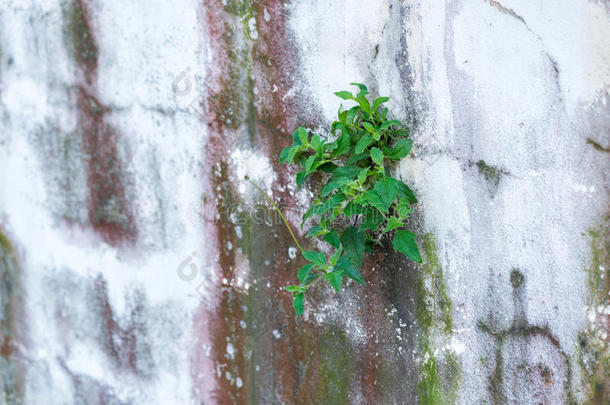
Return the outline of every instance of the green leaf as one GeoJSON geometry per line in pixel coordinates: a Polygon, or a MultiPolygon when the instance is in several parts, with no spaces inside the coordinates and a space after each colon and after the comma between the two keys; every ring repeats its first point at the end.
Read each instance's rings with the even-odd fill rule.
{"type": "Polygon", "coordinates": [[[365,121],[361,123],[365,128],[366,130],[372,134],[375,133],[375,127],[371,124],[368,122],[365,121]]]}
{"type": "Polygon", "coordinates": [[[337,141],[337,149],[333,152],[333,156],[339,156],[344,154],[348,152],[351,146],[351,138],[348,132],[344,132],[341,136],[337,141]]]}
{"type": "Polygon", "coordinates": [[[317,170],[319,170],[325,173],[332,173],[338,166],[331,162],[326,162],[317,167],[317,170]]]}
{"type": "Polygon", "coordinates": [[[364,237],[355,227],[351,226],[346,228],[341,236],[340,240],[346,255],[347,255],[354,264],[360,267],[362,266],[364,257],[364,237]]]}
{"type": "Polygon", "coordinates": [[[392,125],[396,125],[398,126],[402,125],[400,121],[396,120],[385,121],[380,127],[380,130],[384,130],[389,129],[392,125]]]}
{"type": "Polygon", "coordinates": [[[302,145],[304,146],[308,146],[309,144],[308,135],[306,129],[302,127],[299,127],[298,129],[298,133],[299,139],[302,145]]]}
{"type": "Polygon", "coordinates": [[[409,128],[406,128],[399,130],[395,133],[394,132],[393,136],[400,137],[409,137],[409,128]]]}
{"type": "Polygon", "coordinates": [[[304,169],[296,174],[296,182],[299,189],[300,189],[305,180],[306,176],[304,169]]]}
{"type": "Polygon", "coordinates": [[[356,177],[360,170],[360,168],[355,166],[340,166],[335,169],[331,178],[331,181],[338,181],[342,179],[352,180],[356,177]]]}
{"type": "Polygon", "coordinates": [[[319,205],[320,205],[318,201],[316,199],[314,202],[303,215],[301,225],[300,225],[302,230],[303,226],[303,225],[308,218],[312,215],[314,214],[314,208],[319,205]]]}
{"type": "Polygon", "coordinates": [[[377,181],[373,189],[381,198],[386,208],[389,208],[392,203],[396,197],[397,193],[398,185],[396,180],[392,178],[385,177],[377,181]]]}
{"type": "Polygon", "coordinates": [[[354,119],[357,115],[361,108],[360,106],[354,106],[356,107],[352,107],[348,112],[346,116],[346,123],[350,125],[353,124],[354,119]]]}
{"type": "MultiPolygon", "coordinates": [[[[314,267],[312,264],[307,264],[297,271],[297,276],[301,284],[305,285],[309,283],[319,277],[320,276],[312,271],[314,267]]],[[[303,292],[305,289],[304,287],[303,292]]]]}
{"type": "Polygon", "coordinates": [[[321,197],[325,197],[327,196],[342,185],[346,183],[345,182],[337,181],[331,181],[324,186],[321,191],[320,194],[321,197]]]}
{"type": "Polygon", "coordinates": [[[362,185],[366,180],[367,179],[370,166],[368,166],[360,171],[358,174],[357,178],[359,183],[362,185]]]}
{"type": "Polygon", "coordinates": [[[304,309],[304,293],[301,293],[294,296],[292,305],[295,310],[296,316],[297,318],[303,313],[304,309]]]}
{"type": "Polygon", "coordinates": [[[402,226],[403,226],[403,221],[400,219],[395,217],[391,217],[388,219],[388,223],[384,231],[385,232],[389,232],[393,230],[402,226]]]}
{"type": "Polygon", "coordinates": [[[358,103],[362,109],[362,110],[368,114],[370,113],[370,104],[368,100],[367,100],[365,96],[368,93],[364,93],[361,91],[356,97],[355,99],[358,103]]]}
{"type": "Polygon", "coordinates": [[[396,143],[393,148],[384,148],[385,154],[388,159],[399,160],[407,156],[411,149],[412,145],[412,141],[409,139],[399,139],[396,143]]]}
{"type": "Polygon", "coordinates": [[[337,270],[332,272],[324,274],[326,279],[336,292],[340,291],[341,284],[343,276],[342,277],[343,271],[341,270],[337,270]]]}
{"type": "Polygon", "coordinates": [[[383,161],[383,154],[379,148],[375,147],[373,147],[372,149],[371,147],[370,153],[371,157],[376,164],[380,166],[382,165],[383,161]]]}
{"type": "Polygon", "coordinates": [[[403,230],[396,230],[395,235],[393,240],[393,244],[394,250],[403,254],[412,261],[420,263],[422,262],[421,256],[415,239],[415,234],[409,231],[403,230]]]}
{"type": "Polygon", "coordinates": [[[364,135],[358,142],[355,148],[355,153],[358,154],[362,153],[373,141],[373,140],[372,136],[368,135],[364,135]]]}
{"type": "Polygon", "coordinates": [[[339,259],[335,267],[335,268],[343,271],[343,275],[350,278],[359,283],[364,285],[365,283],[359,270],[346,255],[342,255],[339,259]]]}
{"type": "Polygon", "coordinates": [[[333,267],[336,265],[339,258],[342,252],[342,248],[339,247],[333,255],[330,260],[330,266],[333,267]]]}
{"type": "Polygon", "coordinates": [[[370,230],[374,232],[385,219],[377,210],[368,209],[370,210],[367,210],[363,220],[359,228],[360,231],[370,230]]]}
{"type": "Polygon", "coordinates": [[[382,107],[380,115],[379,113],[378,116],[379,117],[381,121],[385,121],[388,112],[388,108],[383,108],[382,107]]]}
{"type": "Polygon", "coordinates": [[[307,159],[305,163],[305,174],[306,176],[312,172],[315,167],[314,168],[314,164],[318,158],[316,155],[313,155],[308,158],[307,159]]]}
{"type": "Polygon", "coordinates": [[[397,183],[397,195],[399,199],[403,199],[403,198],[408,200],[410,204],[414,204],[417,203],[417,199],[415,196],[414,192],[405,184],[401,181],[396,179],[397,183]]]}
{"type": "Polygon", "coordinates": [[[347,163],[345,164],[350,165],[356,163],[361,160],[366,159],[367,159],[370,157],[369,153],[362,153],[358,154],[354,154],[349,157],[347,163]]]}
{"type": "Polygon", "coordinates": [[[324,234],[328,233],[327,232],[325,229],[319,226],[313,226],[309,231],[306,236],[306,238],[310,238],[318,236],[324,234]]]}
{"type": "Polygon", "coordinates": [[[389,205],[385,204],[384,200],[382,198],[376,191],[372,190],[368,190],[363,196],[366,202],[367,202],[373,207],[386,214],[388,213],[388,209],[389,205]]]}
{"type": "Polygon", "coordinates": [[[363,213],[365,208],[360,204],[357,203],[353,201],[349,201],[351,202],[347,203],[344,209],[344,214],[346,217],[350,217],[354,215],[359,215],[363,213]]]}
{"type": "Polygon", "coordinates": [[[409,201],[405,198],[401,198],[396,206],[396,210],[400,217],[403,219],[407,218],[413,211],[410,207],[410,205],[409,201]]]}
{"type": "Polygon", "coordinates": [[[294,147],[289,153],[288,157],[287,158],[287,162],[296,162],[296,160],[297,158],[304,148],[301,146],[297,146],[299,147],[294,147]]]}
{"type": "Polygon", "coordinates": [[[331,196],[321,204],[315,206],[312,210],[312,214],[319,215],[323,215],[329,211],[329,210],[333,209],[343,203],[346,199],[345,195],[341,194],[334,194],[331,196]]]}
{"type": "Polygon", "coordinates": [[[312,138],[310,143],[312,148],[317,152],[317,154],[321,156],[324,152],[324,143],[320,137],[320,136],[316,134],[312,138]]]}
{"type": "Polygon", "coordinates": [[[364,93],[368,94],[368,88],[364,84],[356,82],[353,82],[349,84],[355,86],[357,86],[360,90],[362,92],[366,92],[364,93]]]}
{"type": "Polygon", "coordinates": [[[293,146],[283,148],[280,154],[280,163],[283,163],[281,164],[287,163],[289,154],[293,150],[293,146]]]}
{"type": "Polygon", "coordinates": [[[371,111],[374,113],[379,105],[380,105],[388,101],[390,99],[387,97],[378,97],[374,102],[372,108],[371,106],[371,111]]]}
{"type": "Polygon", "coordinates": [[[340,239],[338,233],[336,229],[332,229],[329,233],[324,236],[324,240],[332,246],[338,249],[340,246],[340,239]]]}
{"type": "Polygon", "coordinates": [[[317,266],[326,267],[327,265],[325,256],[322,252],[314,251],[304,251],[303,254],[304,258],[312,263],[317,266]]]}
{"type": "Polygon", "coordinates": [[[283,288],[286,290],[293,293],[297,293],[297,294],[305,291],[306,290],[304,287],[296,285],[290,285],[283,288]]]}
{"type": "Polygon", "coordinates": [[[297,275],[298,279],[302,284],[306,283],[304,281],[310,272],[310,271],[313,267],[313,265],[311,264],[307,264],[300,269],[298,270],[297,275]]]}
{"type": "Polygon", "coordinates": [[[302,144],[299,133],[299,128],[295,129],[292,134],[293,144],[294,146],[298,145],[300,146],[302,144]]]}
{"type": "Polygon", "coordinates": [[[353,94],[347,91],[340,91],[334,93],[335,95],[345,100],[352,100],[354,99],[353,94]]]}

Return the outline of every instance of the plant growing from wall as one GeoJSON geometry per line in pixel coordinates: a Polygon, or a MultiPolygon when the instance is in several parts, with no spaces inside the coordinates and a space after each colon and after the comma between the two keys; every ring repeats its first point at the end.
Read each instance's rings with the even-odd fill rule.
{"type": "Polygon", "coordinates": [[[279,213],[308,264],[299,269],[297,273],[299,284],[285,287],[293,294],[293,304],[297,317],[303,313],[305,293],[317,282],[325,280],[338,292],[345,277],[364,284],[361,272],[365,254],[372,251],[386,235],[391,237],[394,250],[403,254],[412,261],[421,262],[415,234],[403,228],[417,200],[413,192],[405,183],[388,175],[387,167],[408,155],[412,145],[408,128],[399,121],[388,119],[388,109],[383,106],[389,97],[379,97],[371,102],[367,97],[369,93],[365,84],[351,83],[360,89],[356,95],[346,90],[334,93],[344,100],[354,101],[356,105],[346,110],[340,105],[337,120],[332,123],[329,137],[314,134],[301,126],[292,134],[293,144],[282,150],[279,161],[283,164],[297,164],[301,169],[296,175],[296,182],[299,190],[310,176],[317,176],[323,184],[313,202],[302,218],[301,229],[308,220],[313,223],[305,236],[310,239],[317,239],[327,244],[326,249],[303,250],[281,212],[263,190],[250,180],[266,197],[279,213]]]}

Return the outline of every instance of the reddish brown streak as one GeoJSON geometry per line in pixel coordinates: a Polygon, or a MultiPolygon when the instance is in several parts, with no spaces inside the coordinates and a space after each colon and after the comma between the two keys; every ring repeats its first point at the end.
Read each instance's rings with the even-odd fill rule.
{"type": "Polygon", "coordinates": [[[76,0],[72,5],[69,28],[74,44],[74,55],[77,62],[77,75],[79,83],[76,90],[76,98],[78,109],[78,119],[83,139],[87,164],[87,180],[89,191],[89,200],[88,215],[91,226],[107,243],[117,246],[125,242],[132,243],[136,240],[136,231],[132,213],[125,192],[125,177],[118,151],[119,133],[109,124],[108,114],[112,111],[99,100],[97,84],[98,49],[91,21],[88,2],[83,0],[76,0]]]}

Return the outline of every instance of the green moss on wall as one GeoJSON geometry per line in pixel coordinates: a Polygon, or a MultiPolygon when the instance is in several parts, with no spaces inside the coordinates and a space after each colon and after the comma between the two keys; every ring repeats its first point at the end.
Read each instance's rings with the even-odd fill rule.
{"type": "Polygon", "coordinates": [[[610,148],[603,147],[603,146],[591,138],[587,138],[586,142],[590,145],[596,150],[600,152],[610,153],[610,148]]]}
{"type": "Polygon", "coordinates": [[[434,236],[430,233],[423,236],[422,247],[424,259],[415,287],[416,315],[418,326],[418,342],[420,354],[423,359],[419,367],[420,377],[417,389],[419,402],[426,405],[455,403],[460,376],[460,366],[457,358],[454,353],[448,350],[438,352],[435,348],[441,342],[451,336],[453,327],[451,303],[447,295],[442,268],[440,264],[434,236]]]}
{"type": "Polygon", "coordinates": [[[321,357],[320,372],[320,378],[318,384],[318,397],[323,403],[334,404],[348,404],[350,387],[354,373],[354,363],[351,343],[343,331],[337,328],[333,328],[323,335],[320,344],[321,357]]]}
{"type": "Polygon", "coordinates": [[[502,176],[508,173],[499,168],[488,164],[482,160],[478,160],[475,164],[480,174],[483,176],[487,183],[489,191],[493,198],[495,194],[502,176]]]}
{"type": "Polygon", "coordinates": [[[606,216],[598,227],[589,231],[591,251],[591,263],[587,269],[589,293],[588,306],[588,314],[591,322],[587,329],[581,331],[579,335],[578,356],[585,379],[585,386],[587,397],[585,404],[598,405],[610,403],[610,349],[608,341],[604,336],[609,334],[607,316],[601,313],[608,310],[610,302],[610,216],[606,216]]]}
{"type": "Polygon", "coordinates": [[[452,317],[451,302],[448,297],[445,286],[443,271],[440,265],[435,241],[433,235],[429,233],[424,235],[422,246],[426,259],[422,266],[425,277],[429,277],[433,284],[432,292],[434,303],[437,307],[433,312],[437,312],[444,327],[444,333],[452,333],[452,317]]]}
{"type": "Polygon", "coordinates": [[[418,396],[420,405],[436,405],[444,403],[443,393],[440,386],[440,382],[436,367],[436,360],[429,351],[425,354],[429,357],[421,364],[420,375],[420,380],[418,386],[418,396]]]}

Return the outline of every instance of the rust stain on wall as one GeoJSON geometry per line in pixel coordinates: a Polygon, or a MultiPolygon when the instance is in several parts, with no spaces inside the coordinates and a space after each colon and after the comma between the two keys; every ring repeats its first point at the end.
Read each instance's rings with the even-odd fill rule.
{"type": "Polygon", "coordinates": [[[72,50],[77,66],[77,82],[75,94],[78,111],[78,118],[87,166],[87,179],[89,195],[88,219],[93,228],[108,243],[116,246],[126,242],[133,243],[136,237],[136,231],[130,204],[126,195],[126,176],[119,153],[119,135],[109,122],[110,107],[103,104],[99,98],[97,86],[98,49],[93,27],[89,3],[85,0],[75,0],[65,11],[66,24],[65,29],[66,42],[72,50]]]}
{"type": "Polygon", "coordinates": [[[273,194],[281,206],[291,210],[296,204],[292,196],[281,187],[293,180],[285,170],[278,170],[277,157],[281,148],[290,144],[289,132],[304,119],[305,113],[297,109],[293,101],[283,102],[283,98],[295,84],[295,69],[293,65],[296,55],[287,36],[283,2],[249,2],[230,1],[224,6],[217,2],[205,2],[205,25],[209,43],[213,46],[213,68],[207,75],[207,99],[203,102],[208,125],[208,136],[204,153],[211,171],[205,173],[211,197],[207,201],[208,207],[219,213],[219,219],[206,224],[206,233],[215,241],[207,248],[216,260],[212,264],[220,281],[216,295],[216,307],[197,319],[209,319],[205,332],[212,335],[211,356],[217,371],[215,389],[212,397],[220,404],[249,403],[255,400],[266,402],[278,399],[287,403],[296,403],[309,397],[307,386],[315,381],[316,367],[311,364],[319,357],[313,349],[317,332],[306,325],[296,326],[289,294],[283,291],[283,286],[294,282],[295,273],[287,270],[290,235],[278,222],[271,224],[259,223],[254,216],[244,215],[240,237],[236,234],[235,225],[227,216],[227,210],[233,203],[249,209],[237,190],[240,181],[227,158],[233,149],[247,149],[267,157],[277,175],[277,182],[272,185],[273,194]],[[236,286],[238,268],[247,267],[249,288],[236,286]],[[274,347],[270,354],[264,347],[274,347]]]}

